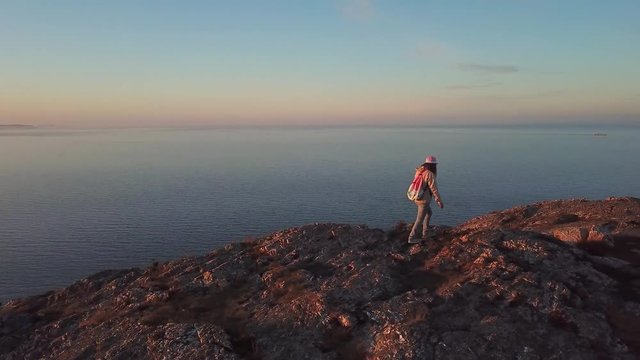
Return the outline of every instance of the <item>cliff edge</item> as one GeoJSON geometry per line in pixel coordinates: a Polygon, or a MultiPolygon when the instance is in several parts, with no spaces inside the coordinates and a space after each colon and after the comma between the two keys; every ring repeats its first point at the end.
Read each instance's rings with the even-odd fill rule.
{"type": "Polygon", "coordinates": [[[401,223],[388,232],[355,225],[319,224],[284,230],[259,239],[229,245],[203,257],[185,258],[140,269],[101,272],[64,289],[21,300],[10,301],[0,307],[0,359],[490,359],[634,359],[640,357],[640,199],[612,198],[601,201],[573,200],[543,202],[480,216],[456,227],[435,227],[433,239],[421,245],[407,245],[408,226],[401,223]]]}

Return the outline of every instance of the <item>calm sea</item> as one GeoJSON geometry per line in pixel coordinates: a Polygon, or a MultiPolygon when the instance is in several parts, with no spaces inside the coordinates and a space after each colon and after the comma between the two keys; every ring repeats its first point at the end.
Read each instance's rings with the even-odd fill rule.
{"type": "Polygon", "coordinates": [[[446,209],[434,209],[434,223],[453,225],[490,211],[548,199],[567,198],[604,198],[608,196],[640,196],[640,130],[636,129],[603,129],[609,136],[593,136],[593,131],[562,129],[533,130],[511,129],[336,129],[307,130],[111,130],[89,131],[37,130],[0,132],[0,300],[22,297],[64,286],[99,270],[149,265],[154,260],[163,261],[182,256],[204,254],[226,243],[288,227],[317,222],[340,222],[388,228],[399,220],[413,221],[415,206],[404,197],[415,167],[429,154],[436,154],[440,161],[438,179],[446,209]]]}

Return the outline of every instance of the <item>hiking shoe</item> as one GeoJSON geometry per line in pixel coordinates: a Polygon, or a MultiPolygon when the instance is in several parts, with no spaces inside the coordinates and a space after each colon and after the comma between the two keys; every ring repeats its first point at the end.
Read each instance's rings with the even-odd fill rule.
{"type": "Polygon", "coordinates": [[[432,240],[436,239],[437,235],[437,234],[431,231],[430,231],[425,235],[423,235],[422,239],[425,240],[432,240]]]}
{"type": "Polygon", "coordinates": [[[408,241],[409,244],[417,244],[421,242],[423,240],[419,238],[409,238],[408,241]]]}

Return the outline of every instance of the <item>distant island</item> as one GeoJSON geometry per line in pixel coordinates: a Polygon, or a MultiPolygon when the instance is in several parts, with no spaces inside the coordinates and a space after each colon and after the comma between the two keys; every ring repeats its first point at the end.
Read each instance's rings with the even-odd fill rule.
{"type": "Polygon", "coordinates": [[[28,124],[0,124],[0,130],[7,129],[32,129],[36,127],[36,126],[28,124]]]}

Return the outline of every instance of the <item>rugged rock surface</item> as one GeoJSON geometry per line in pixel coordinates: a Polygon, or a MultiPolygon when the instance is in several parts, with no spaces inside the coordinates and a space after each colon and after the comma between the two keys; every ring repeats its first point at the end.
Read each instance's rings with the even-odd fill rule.
{"type": "Polygon", "coordinates": [[[576,200],[544,202],[477,217],[455,228],[437,227],[434,238],[423,245],[407,246],[408,225],[400,224],[388,232],[356,225],[320,224],[289,229],[258,239],[229,245],[203,257],[181,259],[148,268],[100,272],[67,288],[22,300],[14,300],[0,307],[0,359],[480,359],[634,359],[640,355],[640,199],[616,198],[603,201],[576,200]]]}

